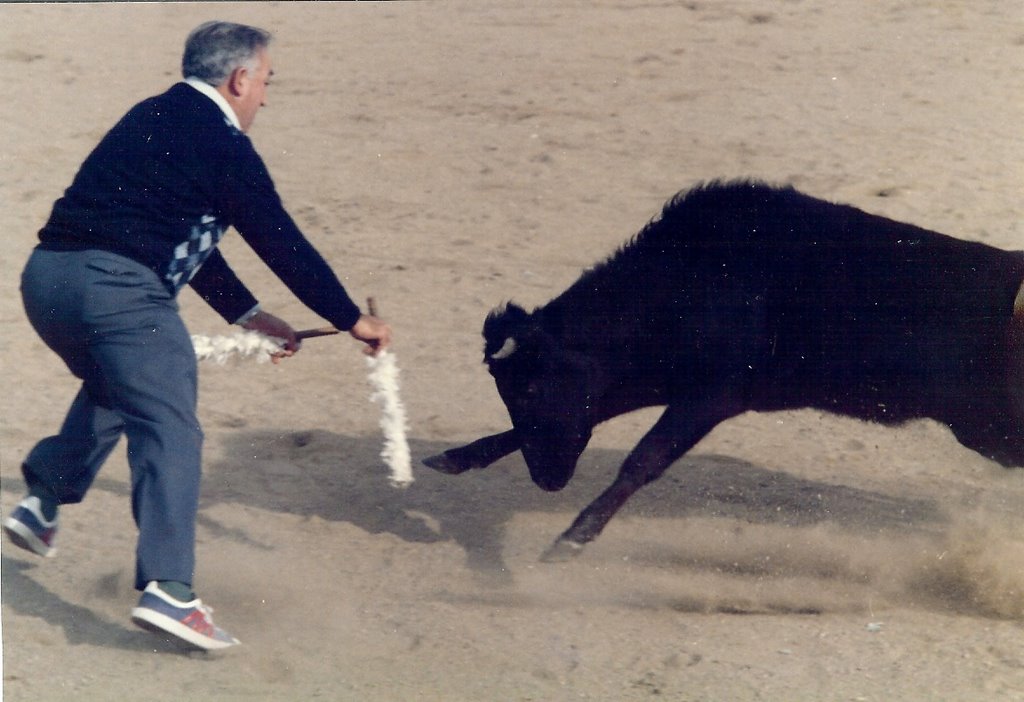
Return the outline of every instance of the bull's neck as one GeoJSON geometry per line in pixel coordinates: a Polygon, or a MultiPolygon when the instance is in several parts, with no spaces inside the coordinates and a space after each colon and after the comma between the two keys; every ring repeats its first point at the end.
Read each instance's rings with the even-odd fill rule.
{"type": "Polygon", "coordinates": [[[604,296],[594,290],[581,291],[571,288],[536,312],[542,328],[564,348],[581,352],[613,367],[621,364],[632,357],[644,336],[641,332],[642,322],[635,314],[623,314],[624,299],[604,296]]]}

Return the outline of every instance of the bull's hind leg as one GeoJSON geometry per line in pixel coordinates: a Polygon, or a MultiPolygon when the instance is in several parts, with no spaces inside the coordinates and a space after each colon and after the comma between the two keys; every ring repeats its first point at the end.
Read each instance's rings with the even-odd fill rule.
{"type": "Polygon", "coordinates": [[[486,467],[503,457],[514,452],[520,448],[520,442],[514,430],[510,430],[499,434],[484,437],[462,447],[448,450],[440,454],[423,459],[425,465],[445,474],[458,474],[473,469],[486,467]]]}
{"type": "Polygon", "coordinates": [[[565,561],[579,553],[583,546],[598,536],[613,516],[637,490],[660,477],[669,466],[688,451],[720,422],[738,413],[738,409],[726,402],[707,401],[696,405],[682,406],[669,406],[652,428],[641,440],[625,460],[614,482],[581,512],[571,526],[542,555],[541,560],[549,562],[565,561]]]}

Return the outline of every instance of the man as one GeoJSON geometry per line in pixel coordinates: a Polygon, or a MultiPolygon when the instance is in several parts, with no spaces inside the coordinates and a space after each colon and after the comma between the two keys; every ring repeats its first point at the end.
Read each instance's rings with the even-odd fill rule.
{"type": "Polygon", "coordinates": [[[196,417],[197,373],[195,354],[175,301],[178,291],[187,283],[227,321],[286,340],[281,356],[291,356],[300,346],[292,326],[263,310],[216,249],[227,226],[233,226],[268,266],[306,306],[377,353],[390,343],[391,328],[383,321],[361,313],[327,264],[301,233],[283,207],[265,166],[246,135],[265,99],[270,75],[269,32],[226,22],[209,22],[195,29],[185,42],[182,82],[132,108],[99,143],[55,206],[21,278],[26,314],[39,335],[83,383],[58,434],[40,441],[22,464],[29,493],[3,525],[12,542],[41,556],[53,556],[58,506],[80,502],[121,435],[126,435],[132,483],[132,510],[139,532],[136,556],[136,588],[144,591],[131,619],[141,627],[172,635],[200,649],[221,649],[239,642],[212,622],[209,611],[193,593],[195,523],[198,504],[202,434],[196,417]]]}

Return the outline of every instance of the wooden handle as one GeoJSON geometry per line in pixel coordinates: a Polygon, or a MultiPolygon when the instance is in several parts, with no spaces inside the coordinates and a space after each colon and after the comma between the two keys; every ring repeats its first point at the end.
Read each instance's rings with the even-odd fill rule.
{"type": "MultiPolygon", "coordinates": [[[[322,327],[296,331],[296,337],[299,341],[310,338],[340,334],[339,330],[333,327],[322,327]]],[[[377,305],[374,297],[369,297],[367,300],[368,311],[371,316],[378,316],[377,305]]]]}
{"type": "Polygon", "coordinates": [[[302,330],[296,332],[296,338],[299,340],[323,336],[334,335],[340,333],[339,330],[332,327],[321,327],[323,328],[318,328],[302,330]]]}
{"type": "MultiPolygon", "coordinates": [[[[312,330],[304,330],[295,333],[295,338],[301,341],[304,339],[312,339],[316,337],[329,337],[336,334],[342,334],[332,326],[318,326],[312,330]]],[[[367,306],[372,316],[377,316],[377,298],[367,298],[367,306]]]]}

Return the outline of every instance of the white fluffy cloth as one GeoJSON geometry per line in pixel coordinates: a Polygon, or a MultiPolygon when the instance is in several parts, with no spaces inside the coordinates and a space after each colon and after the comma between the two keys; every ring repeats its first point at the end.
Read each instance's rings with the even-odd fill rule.
{"type": "Polygon", "coordinates": [[[385,350],[375,357],[368,357],[367,361],[370,371],[368,378],[374,390],[370,400],[382,404],[382,412],[380,424],[385,440],[381,455],[390,470],[390,483],[396,487],[407,487],[413,480],[409,448],[406,437],[407,423],[405,408],[399,396],[399,371],[394,354],[385,350]]]}
{"type": "MultiPolygon", "coordinates": [[[[385,440],[381,455],[390,470],[390,481],[393,486],[404,487],[413,482],[410,452],[406,437],[407,425],[406,412],[399,395],[399,371],[394,355],[386,350],[375,357],[368,357],[369,374],[368,378],[373,390],[371,400],[382,405],[380,424],[385,440]]],[[[223,365],[230,359],[256,356],[257,362],[264,362],[283,347],[285,340],[252,331],[241,331],[225,336],[192,335],[192,341],[198,361],[211,360],[223,365]]]]}
{"type": "Polygon", "coordinates": [[[284,340],[276,337],[272,337],[253,331],[237,331],[230,335],[213,336],[195,335],[191,337],[198,361],[212,360],[222,365],[232,358],[237,357],[241,358],[255,356],[258,362],[264,362],[270,359],[271,354],[280,351],[284,344],[284,340]]]}

